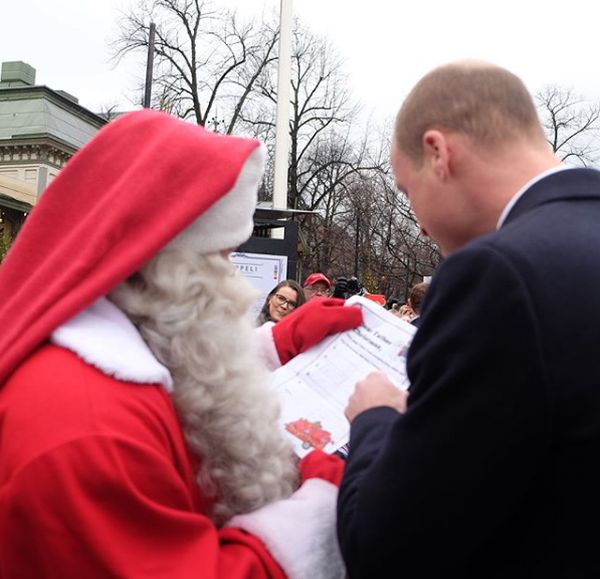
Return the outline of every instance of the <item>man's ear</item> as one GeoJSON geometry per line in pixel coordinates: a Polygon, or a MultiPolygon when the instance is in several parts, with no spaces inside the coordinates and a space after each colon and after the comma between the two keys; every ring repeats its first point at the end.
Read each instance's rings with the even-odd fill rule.
{"type": "Polygon", "coordinates": [[[447,180],[450,174],[450,153],[449,143],[444,133],[438,130],[428,130],[423,134],[422,141],[425,164],[430,168],[437,178],[443,181],[447,180]]]}

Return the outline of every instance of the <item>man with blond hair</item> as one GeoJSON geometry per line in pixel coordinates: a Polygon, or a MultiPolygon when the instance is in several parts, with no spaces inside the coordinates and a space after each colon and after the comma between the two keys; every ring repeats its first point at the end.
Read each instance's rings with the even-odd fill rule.
{"type": "Polygon", "coordinates": [[[397,114],[392,149],[392,165],[398,187],[408,198],[424,232],[436,240],[447,258],[433,277],[419,327],[408,355],[409,399],[397,391],[383,373],[374,373],[358,383],[346,410],[351,426],[350,452],[338,503],[338,534],[350,577],[462,578],[600,577],[600,562],[594,529],[600,515],[600,477],[596,462],[600,452],[600,365],[597,327],[600,316],[600,171],[563,166],[547,145],[533,102],[522,81],[504,68],[480,62],[458,62],[434,69],[416,85],[397,114]]]}

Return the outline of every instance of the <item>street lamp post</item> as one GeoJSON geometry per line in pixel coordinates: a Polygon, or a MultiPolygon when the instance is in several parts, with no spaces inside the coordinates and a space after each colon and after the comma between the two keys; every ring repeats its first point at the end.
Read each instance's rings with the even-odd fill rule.
{"type": "Polygon", "coordinates": [[[151,97],[153,74],[154,48],[155,36],[155,22],[150,23],[149,31],[148,48],[146,73],[144,97],[143,107],[148,108],[151,106],[151,97]]]}

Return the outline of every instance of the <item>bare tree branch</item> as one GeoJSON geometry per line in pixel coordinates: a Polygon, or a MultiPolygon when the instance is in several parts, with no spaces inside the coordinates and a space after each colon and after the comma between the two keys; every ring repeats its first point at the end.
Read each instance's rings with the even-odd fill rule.
{"type": "Polygon", "coordinates": [[[596,164],[598,160],[599,146],[598,140],[600,127],[600,103],[588,103],[581,97],[576,96],[571,89],[566,89],[555,86],[549,86],[535,95],[536,100],[548,142],[556,154],[564,161],[572,161],[576,164],[586,166],[596,164]]]}

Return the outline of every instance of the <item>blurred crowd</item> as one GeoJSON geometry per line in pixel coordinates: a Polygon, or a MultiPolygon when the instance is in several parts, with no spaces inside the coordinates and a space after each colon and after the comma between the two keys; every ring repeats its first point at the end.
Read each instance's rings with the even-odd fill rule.
{"type": "Polygon", "coordinates": [[[370,299],[401,319],[418,327],[419,319],[424,298],[430,283],[424,281],[416,284],[410,288],[406,300],[402,302],[396,298],[386,298],[382,295],[369,293],[359,279],[355,276],[338,276],[333,283],[324,273],[316,272],[308,275],[301,286],[294,280],[285,280],[274,286],[265,299],[257,320],[259,326],[267,322],[276,323],[300,306],[314,298],[323,297],[331,297],[345,300],[357,295],[370,299]]]}

